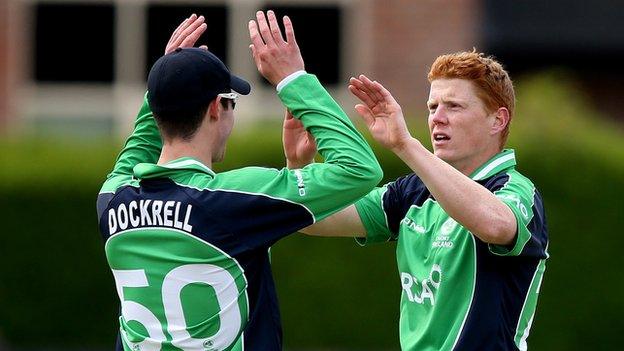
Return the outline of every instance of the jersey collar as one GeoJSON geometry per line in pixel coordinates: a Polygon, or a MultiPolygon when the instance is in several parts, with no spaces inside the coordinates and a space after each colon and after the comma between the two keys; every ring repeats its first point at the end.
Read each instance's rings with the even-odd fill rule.
{"type": "Polygon", "coordinates": [[[509,168],[513,168],[516,164],[515,153],[513,149],[505,149],[493,157],[482,165],[476,170],[471,174],[470,178],[476,181],[482,180],[490,177],[501,172],[502,171],[509,168]]]}
{"type": "Polygon", "coordinates": [[[182,157],[161,165],[146,163],[140,163],[135,166],[133,170],[134,176],[139,179],[150,178],[154,178],[166,176],[176,173],[182,170],[200,172],[208,174],[214,177],[217,174],[208,167],[196,159],[189,157],[182,157]]]}

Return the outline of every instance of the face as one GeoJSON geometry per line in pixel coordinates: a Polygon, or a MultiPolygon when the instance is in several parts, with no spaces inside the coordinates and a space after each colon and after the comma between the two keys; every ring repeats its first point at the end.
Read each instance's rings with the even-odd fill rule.
{"type": "Polygon", "coordinates": [[[493,133],[493,126],[496,121],[496,113],[488,113],[483,103],[476,93],[476,89],[471,81],[461,79],[438,79],[431,82],[429,99],[427,103],[429,111],[428,123],[430,131],[430,135],[435,155],[450,164],[463,173],[468,175],[478,167],[498,152],[498,136],[493,133]]]}
{"type": "Polygon", "coordinates": [[[218,134],[216,147],[214,148],[213,157],[213,162],[219,162],[223,160],[225,155],[227,139],[228,139],[230,135],[233,128],[234,122],[234,108],[233,101],[228,101],[224,104],[227,108],[220,104],[219,105],[220,117],[217,123],[218,134]]]}

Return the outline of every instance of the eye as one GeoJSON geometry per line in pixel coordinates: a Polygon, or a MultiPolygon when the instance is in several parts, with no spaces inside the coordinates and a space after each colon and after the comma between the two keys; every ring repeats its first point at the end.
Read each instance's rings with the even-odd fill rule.
{"type": "Polygon", "coordinates": [[[428,106],[429,111],[431,114],[435,112],[438,106],[437,104],[432,104],[428,106]]]}
{"type": "Polygon", "coordinates": [[[449,102],[448,104],[449,108],[453,109],[457,109],[461,108],[461,105],[457,103],[453,102],[449,102]]]}

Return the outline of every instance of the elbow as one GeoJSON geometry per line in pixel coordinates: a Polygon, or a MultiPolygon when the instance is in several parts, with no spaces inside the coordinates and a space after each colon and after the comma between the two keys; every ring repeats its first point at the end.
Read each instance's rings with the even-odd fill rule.
{"type": "Polygon", "coordinates": [[[383,172],[380,166],[377,164],[373,166],[364,167],[366,168],[361,174],[361,179],[364,184],[363,187],[368,189],[368,191],[372,189],[378,185],[381,181],[383,177],[383,172]]]}
{"type": "Polygon", "coordinates": [[[363,177],[368,181],[367,184],[371,189],[378,185],[381,181],[383,177],[383,171],[378,163],[375,159],[375,162],[365,167],[365,171],[363,173],[363,177]]]}
{"type": "Polygon", "coordinates": [[[378,185],[381,181],[383,177],[383,171],[378,163],[376,162],[374,167],[373,167],[371,179],[372,183],[372,187],[374,187],[378,185]]]}
{"type": "Polygon", "coordinates": [[[483,236],[481,239],[485,242],[489,244],[500,245],[509,245],[513,244],[516,237],[517,229],[517,224],[514,217],[512,221],[508,218],[501,218],[495,221],[489,225],[487,229],[483,231],[483,236]]]}

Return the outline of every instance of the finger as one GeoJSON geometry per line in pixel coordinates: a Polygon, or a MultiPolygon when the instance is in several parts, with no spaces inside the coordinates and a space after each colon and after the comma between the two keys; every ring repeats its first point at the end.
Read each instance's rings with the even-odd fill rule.
{"type": "Polygon", "coordinates": [[[258,49],[265,45],[259,33],[258,28],[256,21],[252,20],[250,20],[248,26],[251,42],[252,40],[252,46],[258,49]]]}
{"type": "Polygon", "coordinates": [[[376,81],[372,81],[367,77],[361,74],[362,81],[364,85],[364,89],[369,95],[376,103],[380,103],[385,101],[385,97],[382,93],[383,86],[376,81]]]}
{"type": "Polygon", "coordinates": [[[196,17],[195,13],[194,15],[193,13],[190,17],[185,19],[174,31],[172,35],[169,40],[168,44],[175,40],[178,36],[181,31],[187,26],[190,21],[194,21],[196,17]]]}
{"type": "Polygon", "coordinates": [[[365,86],[363,82],[359,79],[351,77],[349,81],[349,84],[360,90],[367,92],[368,92],[368,90],[365,86]]]}
{"type": "Polygon", "coordinates": [[[200,49],[208,51],[208,46],[206,45],[203,45],[199,46],[200,49]]]}
{"type": "Polygon", "coordinates": [[[290,111],[288,110],[286,110],[285,113],[285,119],[288,120],[293,119],[294,117],[290,111]]]}
{"type": "Polygon", "coordinates": [[[174,44],[174,45],[179,46],[177,47],[182,46],[182,43],[193,33],[204,24],[204,18],[203,16],[199,16],[195,21],[191,22],[189,26],[182,31],[174,44]]]}
{"type": "Polygon", "coordinates": [[[207,27],[206,23],[203,23],[198,27],[184,39],[180,45],[180,47],[193,47],[196,42],[205,31],[206,31],[207,27]]]}
{"type": "Polygon", "coordinates": [[[363,91],[352,85],[349,86],[349,91],[370,108],[373,108],[376,104],[376,103],[367,92],[363,91]]]}
{"type": "Polygon", "coordinates": [[[377,97],[374,92],[371,88],[370,84],[370,80],[368,80],[366,76],[362,75],[360,75],[358,79],[354,78],[350,81],[351,84],[355,86],[358,90],[360,90],[368,95],[368,96],[375,104],[379,102],[377,97]]]}
{"type": "Polygon", "coordinates": [[[179,41],[181,35],[183,31],[197,19],[197,15],[193,14],[191,16],[183,21],[174,32],[171,37],[169,42],[168,45],[172,45],[174,42],[179,41]]]}
{"type": "Polygon", "coordinates": [[[292,23],[289,17],[288,16],[284,16],[283,21],[286,37],[288,43],[291,44],[297,45],[297,44],[293,27],[292,23]]]}
{"type": "Polygon", "coordinates": [[[373,125],[375,121],[374,115],[373,114],[371,110],[366,106],[361,104],[358,104],[354,106],[357,113],[358,113],[369,127],[373,125]]]}
{"type": "Polygon", "coordinates": [[[257,11],[256,16],[257,22],[260,34],[261,34],[262,38],[267,45],[268,46],[274,46],[275,42],[273,38],[269,27],[264,13],[261,11],[257,11]]]}
{"type": "Polygon", "coordinates": [[[362,83],[364,89],[372,93],[374,90],[374,84],[372,80],[371,80],[366,76],[362,74],[359,77],[359,79],[362,83]]]}
{"type": "Polygon", "coordinates": [[[374,82],[380,97],[385,101],[389,103],[396,103],[396,101],[390,92],[382,85],[376,81],[374,82]]]}
{"type": "Polygon", "coordinates": [[[274,39],[276,43],[281,44],[285,43],[285,42],[282,36],[277,19],[274,12],[270,9],[267,13],[269,26],[271,31],[272,36],[274,39]]]}
{"type": "Polygon", "coordinates": [[[198,19],[196,19],[193,21],[186,24],[176,36],[177,37],[172,38],[171,42],[168,45],[168,49],[173,50],[177,49],[177,48],[181,47],[183,42],[186,38],[192,31],[190,33],[186,33],[184,32],[188,31],[191,27],[193,31],[196,29],[195,25],[200,26],[201,22],[197,23],[198,19]]]}
{"type": "Polygon", "coordinates": [[[373,81],[373,85],[372,88],[375,95],[378,100],[383,101],[389,102],[391,101],[388,101],[387,97],[388,95],[391,99],[391,95],[388,93],[386,96],[383,91],[387,91],[381,84],[376,81],[373,81]]]}

